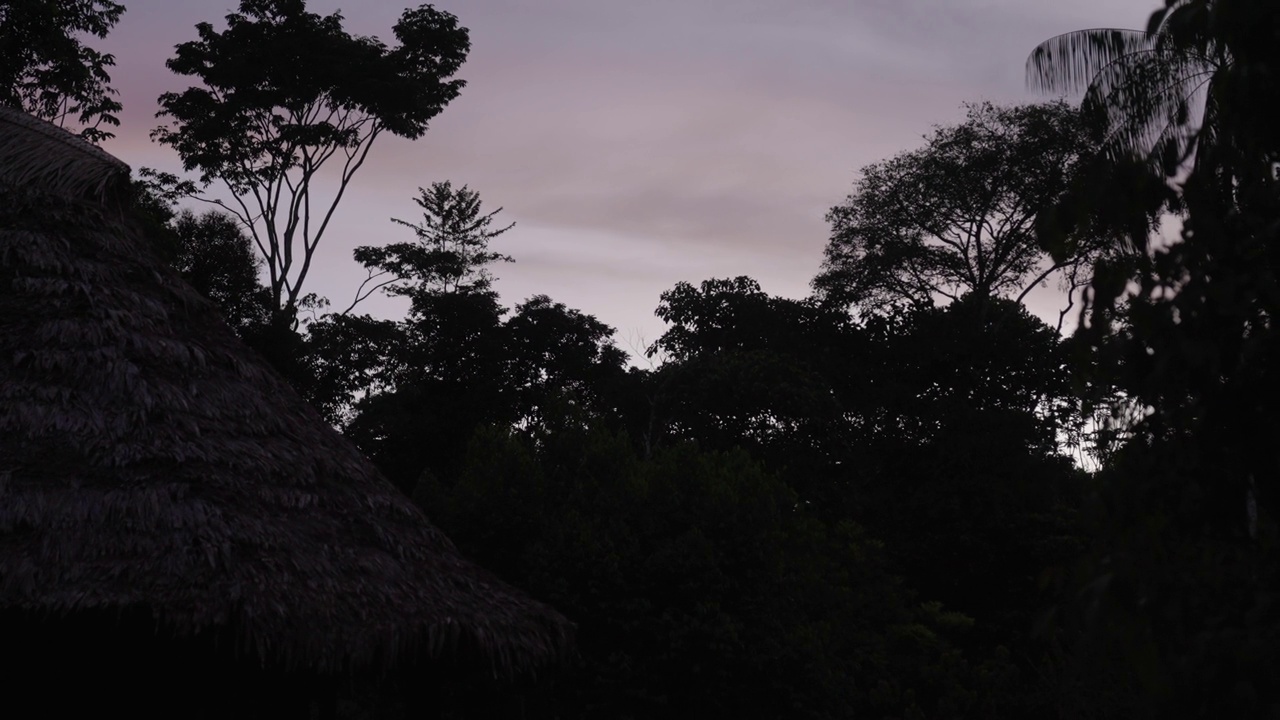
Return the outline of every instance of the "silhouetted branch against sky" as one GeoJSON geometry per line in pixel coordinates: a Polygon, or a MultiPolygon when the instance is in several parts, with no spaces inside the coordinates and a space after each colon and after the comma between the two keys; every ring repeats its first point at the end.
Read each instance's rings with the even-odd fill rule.
{"type": "Polygon", "coordinates": [[[455,77],[470,48],[468,33],[451,14],[426,6],[406,9],[393,26],[394,44],[347,31],[342,14],[320,15],[291,0],[241,0],[240,11],[226,16],[222,28],[207,22],[197,24],[198,39],[179,44],[165,66],[191,87],[159,95],[159,116],[166,122],[151,133],[153,140],[178,152],[185,172],[197,174],[202,190],[216,183],[235,199],[225,206],[253,236],[264,257],[271,291],[273,319],[293,320],[304,296],[302,290],[318,246],[356,172],[363,166],[376,139],[384,133],[415,141],[425,133],[430,122],[458,95],[465,83],[455,77]],[[330,195],[317,192],[314,186],[326,175],[337,187],[330,195]]]}
{"type": "MultiPolygon", "coordinates": [[[[1025,86],[1025,57],[1043,39],[1084,27],[1144,27],[1154,0],[978,0],[833,3],[815,0],[748,6],[734,0],[662,0],[644,4],[567,0],[520,4],[509,0],[455,0],[435,3],[471,31],[472,50],[463,71],[468,85],[418,142],[382,137],[330,223],[307,280],[310,291],[345,300],[365,274],[350,257],[353,247],[405,240],[389,218],[415,217],[412,189],[445,179],[477,189],[520,226],[497,241],[493,250],[513,255],[518,263],[504,268],[496,288],[509,304],[539,293],[594,313],[624,334],[633,330],[656,338],[663,324],[651,315],[659,294],[679,281],[741,275],[758,278],[768,292],[802,297],[819,266],[829,230],[822,217],[849,192],[859,168],[919,145],[932,125],[959,122],[965,101],[1016,103],[1045,99],[1025,86]]],[[[196,22],[218,22],[233,7],[190,0],[134,0],[101,49],[117,56],[113,79],[120,92],[122,125],[105,147],[133,165],[179,171],[175,154],[148,141],[158,94],[181,88],[163,64],[176,44],[195,39],[196,22]]],[[[357,13],[337,0],[310,0],[307,9],[322,16],[347,7],[346,28],[354,34],[389,36],[388,30],[408,3],[369,3],[357,13]]],[[[399,315],[405,309],[393,301],[370,298],[369,312],[399,315]]],[[[1052,319],[1059,302],[1050,287],[1048,302],[1031,295],[1031,306],[1052,319]]]]}

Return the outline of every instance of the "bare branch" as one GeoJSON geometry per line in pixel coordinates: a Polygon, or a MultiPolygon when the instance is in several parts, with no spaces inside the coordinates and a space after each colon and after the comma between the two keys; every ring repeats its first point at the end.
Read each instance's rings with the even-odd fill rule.
{"type": "Polygon", "coordinates": [[[368,268],[366,277],[357,290],[354,298],[350,305],[338,314],[346,316],[360,303],[379,290],[404,278],[385,270],[378,272],[368,268]],[[381,281],[366,289],[369,283],[385,276],[390,276],[388,279],[381,281]]]}

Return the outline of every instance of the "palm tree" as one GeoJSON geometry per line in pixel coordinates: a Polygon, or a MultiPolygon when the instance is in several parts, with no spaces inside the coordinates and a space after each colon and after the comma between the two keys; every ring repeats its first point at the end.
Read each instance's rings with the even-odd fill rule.
{"type": "Polygon", "coordinates": [[[1028,85],[1042,92],[1074,93],[1084,91],[1083,108],[1097,119],[1105,135],[1102,152],[1111,160],[1138,158],[1171,175],[1177,174],[1194,155],[1196,166],[1213,153],[1204,151],[1217,145],[1222,96],[1215,87],[1232,65],[1231,54],[1208,32],[1210,15],[1225,0],[1177,0],[1152,14],[1146,31],[1107,28],[1079,30],[1054,37],[1036,47],[1027,61],[1028,85]]]}
{"type": "MultiPolygon", "coordinates": [[[[1098,109],[1109,133],[1107,146],[1116,165],[1142,163],[1148,176],[1156,166],[1175,176],[1184,214],[1182,241],[1142,256],[1133,279],[1115,272],[1113,284],[1094,282],[1093,336],[1100,368],[1150,412],[1134,428],[1136,437],[1106,470],[1105,506],[1115,511],[1102,529],[1084,589],[1095,645],[1085,641],[1071,649],[1089,662],[1099,659],[1108,681],[1141,666],[1144,684],[1131,686],[1132,714],[1157,717],[1272,717],[1280,703],[1272,678],[1280,660],[1280,621],[1272,608],[1280,592],[1280,559],[1275,542],[1280,505],[1274,437],[1280,400],[1280,328],[1274,319],[1280,316],[1280,134],[1275,121],[1280,93],[1280,4],[1273,0],[1170,0],[1168,9],[1154,13],[1146,31],[1086,30],[1054,38],[1038,47],[1027,63],[1031,85],[1049,90],[1085,90],[1085,102],[1098,109]],[[1109,316],[1126,324],[1107,340],[1109,316]]],[[[1112,181],[1087,200],[1132,194],[1132,184],[1112,181]]],[[[1077,207],[1082,216],[1095,207],[1077,207]]]]}

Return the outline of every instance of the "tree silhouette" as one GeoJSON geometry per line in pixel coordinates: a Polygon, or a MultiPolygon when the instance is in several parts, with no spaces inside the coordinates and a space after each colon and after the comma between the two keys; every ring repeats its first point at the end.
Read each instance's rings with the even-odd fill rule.
{"type": "MultiPolygon", "coordinates": [[[[1051,259],[1038,243],[1035,231],[1037,213],[1059,197],[1094,147],[1080,113],[1061,103],[1005,107],[985,103],[969,106],[965,123],[936,129],[924,147],[864,168],[852,195],[827,215],[833,230],[821,272],[813,284],[823,298],[873,311],[895,304],[929,307],[939,298],[956,299],[969,292],[981,297],[1012,296],[1019,301],[1053,274],[1086,266],[1098,247],[1095,242],[1076,243],[1071,252],[1051,259]]],[[[1066,272],[1066,279],[1078,282],[1078,274],[1066,272]]]]}
{"type": "Polygon", "coordinates": [[[607,426],[615,421],[617,393],[625,373],[626,355],[612,340],[614,329],[592,316],[554,301],[546,295],[538,295],[518,304],[504,326],[507,395],[514,406],[515,425],[526,435],[544,438],[556,433],[593,426],[607,426]]]}
{"type": "Polygon", "coordinates": [[[427,478],[416,495],[465,553],[554,605],[576,621],[583,664],[529,705],[530,717],[791,717],[796,718],[981,716],[981,677],[951,643],[969,624],[968,619],[931,603],[918,603],[885,566],[883,547],[854,523],[823,524],[804,511],[789,488],[742,451],[708,452],[689,442],[657,449],[650,458],[640,458],[627,438],[588,428],[559,432],[539,443],[499,430],[481,431],[473,441],[459,472],[450,478],[427,478]]]}
{"type": "Polygon", "coordinates": [[[514,227],[515,222],[495,230],[490,227],[502,207],[483,215],[479,193],[464,186],[455,189],[449,181],[433,183],[429,189],[420,188],[415,202],[423,211],[422,221],[417,224],[393,218],[392,222],[413,229],[417,242],[357,247],[352,255],[368,269],[368,275],[346,313],[379,289],[389,295],[408,297],[415,308],[428,296],[451,293],[466,294],[485,294],[491,292],[493,278],[487,266],[497,262],[512,262],[512,257],[488,249],[489,242],[514,227]]]}
{"type": "Polygon", "coordinates": [[[62,127],[71,119],[80,124],[79,136],[95,143],[115,136],[101,126],[119,126],[116,114],[123,108],[114,97],[117,93],[109,84],[111,80],[107,70],[114,65],[114,57],[84,45],[76,36],[83,33],[104,39],[126,8],[111,0],[2,0],[0,4],[0,104],[18,108],[62,127]]]}
{"type": "Polygon", "coordinates": [[[1227,45],[1195,30],[1215,4],[1212,0],[1170,0],[1168,7],[1153,14],[1146,31],[1123,29],[1091,29],[1075,31],[1049,39],[1036,48],[1027,61],[1028,82],[1033,88],[1048,92],[1084,92],[1085,113],[1100,115],[1105,121],[1106,137],[1100,149],[1114,161],[1134,154],[1156,166],[1177,167],[1193,153],[1196,144],[1209,145],[1216,143],[1220,97],[1214,86],[1233,63],[1227,45]]]}
{"type": "Polygon", "coordinates": [[[228,324],[242,334],[267,323],[269,312],[269,294],[258,278],[262,261],[256,255],[251,241],[237,220],[214,209],[198,216],[190,210],[184,210],[172,221],[172,229],[178,241],[178,251],[173,264],[187,282],[220,307],[228,324]]]}
{"type": "Polygon", "coordinates": [[[385,132],[414,140],[424,134],[430,121],[460,92],[464,82],[450,79],[464,62],[469,48],[468,33],[452,15],[427,5],[405,11],[393,29],[399,45],[391,49],[376,38],[353,36],[344,30],[340,13],[323,17],[306,11],[304,0],[242,0],[239,12],[226,16],[227,28],[219,32],[206,22],[196,25],[200,39],[180,44],[167,65],[176,74],[196,77],[202,85],[160,96],[161,114],[173,123],[156,129],[152,138],[177,150],[187,171],[199,171],[199,183],[180,183],[175,176],[151,173],[194,197],[217,180],[231,193],[232,201],[210,200],[231,212],[250,231],[267,265],[274,323],[293,326],[314,254],[350,181],[366,159],[375,140],[385,132]],[[319,198],[316,184],[324,168],[337,158],[337,191],[328,200],[319,198]]]}
{"type": "MultiPolygon", "coordinates": [[[[1193,149],[1195,163],[1145,163],[1148,176],[1175,186],[1185,214],[1180,242],[1139,255],[1132,267],[1106,268],[1095,281],[1084,338],[1117,385],[1147,409],[1128,443],[1113,455],[1099,482],[1101,532],[1097,546],[1064,589],[1063,613],[1074,609],[1080,640],[1072,648],[1079,665],[1119,679],[1134,717],[1267,717],[1280,705],[1271,676],[1280,664],[1279,568],[1276,470],[1280,463],[1273,438],[1280,428],[1275,409],[1280,403],[1277,274],[1280,263],[1280,189],[1275,170],[1280,151],[1275,98],[1280,97],[1280,50],[1275,42],[1280,6],[1255,0],[1177,1],[1152,15],[1152,41],[1169,49],[1215,60],[1203,118],[1174,112],[1165,147],[1193,149]]],[[[1130,74],[1114,81],[1134,93],[1160,96],[1171,91],[1138,63],[1130,74]]],[[[1108,190],[1140,209],[1150,201],[1127,183],[1113,183],[1108,190]]]]}

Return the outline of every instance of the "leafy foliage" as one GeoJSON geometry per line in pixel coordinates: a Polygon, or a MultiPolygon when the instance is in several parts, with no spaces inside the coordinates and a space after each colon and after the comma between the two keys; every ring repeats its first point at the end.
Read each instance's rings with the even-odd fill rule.
{"type": "Polygon", "coordinates": [[[509,401],[514,404],[515,425],[531,435],[542,438],[558,432],[615,423],[620,385],[623,381],[626,355],[612,340],[614,329],[596,318],[556,302],[545,295],[538,295],[518,305],[504,326],[506,371],[509,401]]]}
{"type": "Polygon", "coordinates": [[[217,211],[210,211],[198,216],[187,209],[178,214],[171,225],[181,248],[172,264],[195,289],[218,305],[229,325],[241,332],[266,324],[269,318],[269,295],[259,278],[261,261],[256,255],[252,242],[235,219],[217,211]]]}
{"type": "Polygon", "coordinates": [[[394,321],[375,318],[369,315],[327,314],[321,318],[308,324],[304,347],[312,390],[308,399],[335,425],[341,427],[350,423],[354,416],[354,405],[365,397],[394,390],[396,378],[403,375],[404,369],[401,365],[408,340],[403,325],[394,321]]]}
{"type": "Polygon", "coordinates": [[[1067,351],[1056,332],[1014,301],[969,295],[944,308],[925,308],[898,316],[875,318],[866,324],[870,345],[876,349],[877,368],[871,371],[888,380],[877,393],[879,404],[890,409],[885,421],[902,423],[915,422],[916,428],[903,424],[867,428],[877,434],[889,433],[927,443],[940,437],[924,418],[938,420],[970,414],[1009,413],[1022,418],[1028,434],[1022,440],[1030,451],[1053,454],[1073,396],[1067,351]]]}
{"type": "MultiPolygon", "coordinates": [[[[1105,471],[1097,502],[1102,528],[1096,548],[1064,587],[1086,602],[1062,604],[1081,639],[1071,648],[1080,666],[1091,664],[1124,681],[1117,692],[1131,704],[1130,717],[1274,716],[1279,701],[1268,676],[1280,662],[1275,650],[1280,630],[1275,477],[1280,461],[1274,441],[1279,390],[1274,370],[1280,360],[1274,322],[1280,307],[1276,292],[1279,205],[1275,169],[1280,143],[1273,121],[1280,58],[1273,39],[1280,12],[1273,3],[1242,0],[1175,2],[1152,15],[1148,39],[1175,55],[1212,61],[1205,114],[1152,115],[1152,105],[1114,99],[1110,110],[1128,122],[1167,121],[1173,149],[1194,148],[1196,162],[1187,168],[1177,161],[1146,166],[1152,180],[1173,184],[1185,213],[1181,241],[1143,254],[1129,267],[1113,268],[1095,283],[1087,338],[1118,385],[1149,410],[1105,471]]],[[[1117,80],[1140,98],[1184,95],[1187,86],[1156,83],[1141,72],[1126,73],[1117,80]]],[[[1149,210],[1151,199],[1116,182],[1108,187],[1138,212],[1149,210]]]]}
{"type": "Polygon", "coordinates": [[[826,216],[833,229],[821,272],[813,285],[826,298],[871,312],[894,305],[931,306],[938,297],[954,300],[967,293],[985,296],[1012,295],[1020,301],[1030,290],[1056,272],[1086,264],[1097,250],[1092,244],[1079,244],[1069,256],[1050,260],[1036,241],[1035,224],[1038,211],[1061,195],[1095,146],[1080,113],[1061,102],[1003,108],[989,103],[970,105],[965,123],[936,129],[925,147],[864,168],[852,195],[826,216]]]}
{"type": "Polygon", "coordinates": [[[728,450],[737,447],[748,449],[758,458],[767,459],[776,470],[805,468],[792,480],[808,489],[817,467],[831,463],[830,452],[848,439],[841,431],[847,409],[843,389],[845,378],[863,350],[859,335],[844,311],[810,302],[768,296],[754,279],[742,278],[705,280],[697,287],[684,282],[663,293],[656,314],[670,325],[649,351],[664,354],[669,360],[657,373],[662,392],[663,433],[669,438],[698,440],[704,447],[728,450]]]}
{"type": "Polygon", "coordinates": [[[1001,664],[1011,684],[997,694],[1004,711],[1015,715],[1047,711],[1054,701],[1035,659],[1048,648],[1029,636],[1041,600],[1036,583],[1041,571],[1068,562],[1084,548],[1080,474],[1059,450],[1061,434],[1075,423],[1076,404],[1068,366],[1071,356],[1055,331],[1013,301],[969,295],[948,306],[876,315],[856,324],[843,311],[820,304],[769,297],[749,277],[680,285],[664,294],[658,313],[672,325],[653,347],[669,358],[657,374],[662,386],[666,437],[695,440],[708,449],[747,449],[796,491],[806,510],[832,524],[852,519],[886,542],[885,557],[913,590],[976,619],[978,629],[965,642],[971,659],[1001,664]]]}
{"type": "MultiPolygon", "coordinates": [[[[239,13],[229,14],[222,32],[205,22],[196,26],[200,39],[180,44],[167,65],[176,74],[195,77],[202,84],[160,96],[161,114],[174,124],[157,128],[152,138],[177,150],[187,171],[199,171],[202,188],[221,180],[235,200],[230,205],[216,200],[250,228],[268,268],[274,316],[286,316],[298,307],[314,253],[349,182],[364,161],[375,139],[384,132],[415,140],[425,132],[429,123],[460,91],[464,82],[450,79],[462,65],[469,49],[468,35],[454,16],[427,5],[405,11],[393,29],[400,45],[390,48],[376,38],[352,36],[343,29],[341,14],[322,16],[307,12],[303,0],[242,0],[239,13]],[[340,163],[337,193],[326,203],[315,197],[313,181],[335,156],[340,163]]],[[[190,183],[182,187],[193,195],[199,189],[190,183]]]]}
{"type": "Polygon", "coordinates": [[[491,423],[507,424],[514,420],[505,393],[502,323],[504,310],[490,294],[444,293],[422,297],[416,316],[400,326],[387,389],[368,394],[357,402],[347,432],[396,484],[408,493],[424,469],[440,472],[453,472],[464,454],[467,443],[477,427],[491,423]]]}
{"type": "Polygon", "coordinates": [[[0,104],[18,108],[64,128],[70,119],[79,124],[79,136],[95,144],[115,136],[102,126],[118,126],[121,108],[107,70],[114,65],[114,57],[84,45],[78,37],[85,34],[104,39],[125,10],[124,6],[109,0],[4,0],[0,5],[0,104]]]}
{"type": "Polygon", "coordinates": [[[457,480],[425,478],[416,497],[471,556],[555,605],[578,623],[582,666],[529,705],[534,716],[589,717],[751,716],[755,717],[960,716],[979,707],[974,687],[990,680],[985,671],[967,666],[945,637],[964,630],[967,620],[933,606],[918,606],[886,571],[879,546],[851,522],[829,527],[797,510],[794,494],[741,453],[704,453],[687,444],[657,451],[650,460],[639,459],[627,438],[579,431],[558,434],[537,449],[501,431],[480,434],[457,480]]]}
{"type": "Polygon", "coordinates": [[[491,229],[493,219],[503,208],[482,215],[479,193],[464,186],[455,189],[448,181],[433,183],[429,189],[419,188],[419,197],[414,200],[424,212],[420,225],[397,219],[392,221],[414,230],[417,240],[413,243],[393,243],[381,246],[362,246],[355,249],[354,258],[369,270],[369,276],[358,292],[352,307],[379,289],[392,296],[408,296],[413,304],[411,312],[420,314],[426,297],[444,293],[485,294],[490,292],[493,278],[486,266],[496,262],[513,262],[510,256],[488,250],[490,241],[514,227],[514,223],[498,229],[491,229]]]}
{"type": "Polygon", "coordinates": [[[1175,168],[1193,154],[1195,142],[1215,142],[1219,103],[1214,87],[1230,67],[1232,61],[1227,46],[1203,34],[1191,43],[1182,29],[1189,23],[1195,24],[1210,6],[1201,0],[1172,0],[1166,9],[1154,14],[1146,30],[1090,29],[1066,33],[1039,44],[1027,61],[1028,81],[1034,88],[1049,92],[1084,92],[1083,111],[1102,118],[1106,133],[1101,152],[1112,161],[1123,161],[1135,156],[1157,168],[1175,168]]]}

